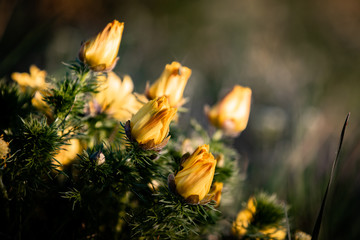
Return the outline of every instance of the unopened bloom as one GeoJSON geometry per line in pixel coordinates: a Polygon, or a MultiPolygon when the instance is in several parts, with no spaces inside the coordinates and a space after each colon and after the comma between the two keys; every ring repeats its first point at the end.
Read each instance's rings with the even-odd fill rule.
{"type": "Polygon", "coordinates": [[[108,72],[107,77],[103,75],[98,77],[98,81],[101,83],[101,87],[98,89],[99,91],[95,96],[96,101],[102,108],[104,110],[111,115],[116,119],[120,121],[126,121],[130,119],[144,104],[147,100],[145,96],[141,97],[133,94],[134,85],[129,75],[125,75],[122,81],[114,72],[108,72]]]}
{"type": "Polygon", "coordinates": [[[118,59],[117,56],[121,40],[124,26],[124,23],[120,23],[116,19],[105,27],[103,31],[98,34],[96,38],[91,39],[82,44],[79,54],[79,59],[83,62],[88,65],[90,69],[97,72],[104,71],[108,71],[112,70],[115,66],[118,59]]]}
{"type": "Polygon", "coordinates": [[[15,72],[11,74],[11,78],[18,83],[23,91],[24,91],[26,87],[30,87],[33,91],[42,90],[43,90],[47,88],[47,83],[45,82],[46,76],[47,75],[46,71],[40,69],[34,65],[30,65],[30,73],[23,73],[15,72]]]}
{"type": "Polygon", "coordinates": [[[250,88],[236,85],[222,100],[210,109],[206,108],[207,115],[210,121],[214,126],[223,130],[226,135],[235,136],[237,135],[245,129],[247,125],[250,112],[251,98],[252,92],[250,88]]]}
{"type": "Polygon", "coordinates": [[[142,148],[148,150],[150,149],[159,150],[165,146],[170,139],[169,132],[169,126],[172,120],[175,116],[177,109],[170,107],[167,98],[165,96],[152,100],[147,103],[127,122],[126,131],[128,137],[132,140],[134,140],[139,143],[142,148]]]}
{"type": "Polygon", "coordinates": [[[105,155],[100,151],[94,153],[90,156],[90,160],[95,162],[97,166],[98,165],[99,166],[105,163],[106,159],[105,155]]]}
{"type": "Polygon", "coordinates": [[[182,169],[175,175],[175,184],[176,192],[182,196],[188,203],[197,204],[208,194],[212,183],[215,171],[216,161],[213,156],[209,151],[209,145],[205,145],[199,146],[181,165],[182,169]]]}
{"type": "Polygon", "coordinates": [[[152,85],[146,89],[146,94],[149,99],[154,99],[158,97],[164,96],[168,96],[170,106],[175,107],[179,107],[185,103],[185,99],[183,97],[183,93],[188,80],[191,74],[191,69],[184,66],[177,62],[172,62],[171,64],[167,64],[163,72],[156,82],[152,85]]]}

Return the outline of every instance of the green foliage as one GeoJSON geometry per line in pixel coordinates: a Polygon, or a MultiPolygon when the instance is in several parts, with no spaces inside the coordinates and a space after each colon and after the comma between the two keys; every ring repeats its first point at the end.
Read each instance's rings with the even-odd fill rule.
{"type": "Polygon", "coordinates": [[[135,220],[132,224],[134,233],[133,237],[144,237],[147,239],[190,239],[199,238],[199,232],[201,232],[201,227],[209,224],[213,224],[216,222],[217,216],[211,214],[212,211],[216,211],[210,203],[205,205],[188,205],[180,196],[170,192],[167,186],[161,186],[153,195],[153,204],[148,208],[142,208],[138,211],[133,213],[130,217],[135,220]]]}
{"type": "Polygon", "coordinates": [[[9,197],[12,198],[21,199],[25,197],[28,191],[36,192],[39,187],[48,187],[46,183],[47,180],[52,178],[51,173],[55,168],[53,161],[53,156],[59,149],[62,144],[62,138],[58,136],[56,127],[48,125],[45,118],[39,119],[31,115],[28,118],[22,121],[22,125],[19,129],[14,129],[14,133],[11,137],[10,150],[11,148],[11,157],[6,160],[6,167],[3,168],[4,181],[5,185],[11,183],[12,187],[9,192],[9,197]]]}
{"type": "Polygon", "coordinates": [[[53,80],[53,84],[54,86],[49,92],[45,98],[45,100],[51,107],[53,111],[54,119],[60,118],[63,122],[68,117],[67,122],[73,125],[77,125],[81,124],[81,118],[84,114],[85,106],[89,99],[89,94],[96,92],[97,84],[96,80],[91,72],[81,63],[76,62],[72,64],[67,64],[68,67],[73,70],[73,74],[67,74],[63,80],[59,81],[53,80]]]}
{"type": "MultiPolygon", "coordinates": [[[[229,186],[238,172],[237,163],[239,157],[236,151],[230,147],[231,143],[222,138],[218,133],[212,136],[195,121],[192,121],[191,139],[173,123],[171,127],[171,139],[167,146],[159,151],[144,150],[137,142],[129,140],[125,134],[123,125],[111,117],[102,106],[98,106],[92,99],[98,88],[97,75],[80,62],[66,64],[70,71],[62,80],[51,79],[49,89],[43,90],[43,98],[52,111],[45,115],[31,106],[31,95],[22,93],[14,86],[0,85],[1,95],[5,102],[11,102],[10,106],[24,111],[14,111],[2,123],[5,141],[10,142],[11,151],[9,157],[1,161],[0,170],[1,205],[0,218],[7,220],[0,228],[0,233],[9,238],[22,238],[22,236],[37,238],[46,237],[52,239],[135,239],[201,239],[210,234],[219,234],[220,228],[214,226],[221,220],[228,221],[215,206],[215,200],[206,203],[194,205],[186,203],[182,197],[168,188],[168,176],[179,171],[184,150],[182,145],[187,138],[191,142],[190,152],[201,144],[209,144],[211,151],[218,160],[214,180],[229,186]],[[67,159],[70,163],[62,164],[58,152],[69,148],[73,139],[80,140],[85,149],[73,159],[67,159]],[[96,104],[92,108],[88,102],[96,104]],[[44,226],[35,229],[34,226],[44,226]]],[[[255,216],[255,228],[267,223],[263,218],[275,223],[279,217],[278,206],[267,198],[260,198],[258,203],[259,215],[255,216]]]]}

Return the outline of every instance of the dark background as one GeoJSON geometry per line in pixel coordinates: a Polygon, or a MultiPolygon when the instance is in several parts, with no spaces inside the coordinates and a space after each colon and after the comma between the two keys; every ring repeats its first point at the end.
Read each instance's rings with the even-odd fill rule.
{"type": "Polygon", "coordinates": [[[360,89],[360,2],[356,0],[304,0],[300,1],[260,0],[243,1],[229,0],[172,1],[166,0],[145,1],[53,0],[14,1],[0,0],[0,77],[10,81],[11,72],[28,72],[30,64],[35,64],[41,69],[46,69],[50,76],[61,77],[65,70],[61,62],[75,60],[82,41],[96,35],[113,18],[126,23],[119,53],[120,59],[115,69],[118,74],[128,74],[134,79],[136,92],[143,92],[146,81],[154,81],[160,74],[166,64],[176,60],[194,70],[184,94],[191,100],[185,105],[189,110],[180,121],[186,129],[190,117],[195,118],[203,125],[208,125],[202,110],[205,104],[213,104],[236,83],[253,88],[253,102],[248,128],[235,140],[236,148],[248,164],[246,179],[239,193],[241,199],[246,200],[254,191],[263,190],[276,193],[290,205],[292,228],[311,233],[329,176],[332,162],[335,157],[341,128],[347,112],[352,113],[334,183],[325,212],[321,239],[360,239],[360,233],[360,162],[360,132],[356,126],[359,121],[360,89]]]}

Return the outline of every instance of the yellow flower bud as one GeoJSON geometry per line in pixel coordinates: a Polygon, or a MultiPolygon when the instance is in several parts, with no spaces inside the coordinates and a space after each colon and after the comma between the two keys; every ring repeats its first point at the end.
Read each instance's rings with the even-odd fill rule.
{"type": "Polygon", "coordinates": [[[159,150],[165,146],[169,140],[171,136],[168,136],[169,130],[169,126],[176,113],[177,109],[170,107],[167,98],[164,96],[157,99],[152,100],[145,104],[131,119],[127,124],[126,128],[130,126],[130,133],[126,130],[129,138],[139,143],[142,148],[148,150],[152,149],[159,150]]]}
{"type": "Polygon", "coordinates": [[[182,169],[175,175],[175,184],[177,193],[181,195],[188,203],[197,204],[207,195],[210,189],[213,179],[215,170],[216,162],[213,155],[209,151],[209,145],[204,145],[200,146],[195,150],[193,154],[188,157],[181,165],[182,169]]]}
{"type": "Polygon", "coordinates": [[[149,88],[147,85],[146,94],[149,99],[154,99],[163,96],[167,96],[169,100],[170,106],[175,107],[179,107],[185,103],[185,99],[183,99],[183,93],[188,80],[191,74],[191,69],[183,66],[177,62],[172,62],[171,65],[167,64],[163,72],[157,81],[149,88]]]}
{"type": "Polygon", "coordinates": [[[251,98],[252,92],[250,88],[237,85],[235,85],[231,92],[226,95],[222,100],[210,109],[207,107],[205,110],[210,121],[214,126],[223,130],[226,135],[233,136],[237,135],[246,128],[250,112],[251,98]]]}
{"type": "Polygon", "coordinates": [[[41,70],[34,65],[30,65],[30,74],[28,73],[22,73],[16,72],[12,73],[11,78],[15,81],[20,85],[22,91],[24,91],[26,87],[30,87],[33,91],[39,90],[43,90],[47,88],[48,87],[46,82],[45,81],[46,75],[47,75],[46,71],[42,70],[41,70]]]}
{"type": "Polygon", "coordinates": [[[89,40],[82,44],[79,54],[79,59],[83,62],[88,65],[90,69],[97,72],[104,71],[111,71],[115,66],[118,59],[117,56],[121,40],[124,27],[124,23],[120,23],[116,19],[105,27],[103,31],[98,34],[96,38],[89,40]]]}
{"type": "Polygon", "coordinates": [[[137,96],[132,93],[134,85],[129,75],[125,75],[122,81],[114,72],[108,72],[107,77],[103,75],[98,77],[98,81],[101,83],[101,87],[98,89],[99,91],[95,96],[96,102],[105,110],[116,119],[120,121],[126,121],[130,119],[147,101],[146,97],[141,95],[137,96]]]}

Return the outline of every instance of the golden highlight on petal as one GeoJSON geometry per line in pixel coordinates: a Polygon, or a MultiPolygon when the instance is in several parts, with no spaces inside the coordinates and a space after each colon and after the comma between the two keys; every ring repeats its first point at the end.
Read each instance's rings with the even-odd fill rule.
{"type": "Polygon", "coordinates": [[[207,115],[211,124],[218,128],[222,129],[226,135],[232,136],[236,136],[245,129],[247,125],[250,112],[252,90],[249,88],[236,85],[222,100],[210,109],[207,109],[207,115]]]}
{"type": "Polygon", "coordinates": [[[9,143],[3,140],[3,136],[1,134],[0,139],[0,159],[4,159],[8,156],[10,151],[9,147],[9,143]]]}
{"type": "Polygon", "coordinates": [[[31,102],[34,107],[45,114],[49,119],[52,119],[53,117],[52,111],[50,107],[47,102],[44,101],[43,97],[48,95],[49,94],[45,91],[36,91],[33,98],[32,98],[31,102]]]}
{"type": "MultiPolygon", "coordinates": [[[[82,151],[80,141],[77,139],[72,139],[69,141],[69,145],[64,145],[62,148],[54,157],[61,165],[67,165],[76,158],[77,154],[78,154],[82,151]]],[[[58,164],[56,161],[55,164],[58,164]]],[[[61,169],[63,167],[61,166],[60,166],[61,169]]]]}
{"type": "Polygon", "coordinates": [[[148,100],[145,96],[139,95],[132,93],[134,85],[129,75],[125,75],[122,79],[117,75],[113,72],[108,72],[107,75],[102,75],[97,78],[100,84],[99,92],[95,96],[95,102],[101,106],[101,110],[106,112],[113,117],[121,122],[125,122],[131,118],[148,100]]]}
{"type": "Polygon", "coordinates": [[[24,91],[26,87],[28,87],[35,91],[38,90],[43,90],[47,88],[48,87],[46,81],[45,83],[46,75],[47,75],[46,71],[40,69],[34,65],[30,65],[30,73],[22,73],[16,72],[12,73],[11,78],[18,83],[23,91],[24,91]]]}
{"type": "MultiPolygon", "coordinates": [[[[213,179],[215,171],[216,161],[213,156],[209,151],[209,144],[200,146],[181,164],[182,168],[175,176],[175,181],[176,189],[177,193],[181,195],[185,200],[191,199],[196,199],[197,201],[201,201],[209,192],[213,179]]],[[[200,202],[195,202],[194,202],[190,201],[190,203],[196,204],[200,202]]]]}
{"type": "Polygon", "coordinates": [[[12,79],[18,83],[20,87],[21,91],[25,91],[27,87],[34,94],[31,101],[33,106],[40,111],[46,114],[47,118],[52,120],[52,112],[48,104],[43,100],[43,96],[47,96],[49,93],[45,90],[50,86],[45,80],[47,75],[46,71],[40,69],[34,65],[30,65],[30,73],[20,73],[16,72],[11,75],[12,79]]]}
{"type": "Polygon", "coordinates": [[[285,239],[286,235],[286,229],[283,227],[278,228],[276,227],[268,227],[270,228],[262,229],[258,232],[260,232],[265,235],[270,239],[278,240],[282,240],[285,239]]]}
{"type": "Polygon", "coordinates": [[[96,38],[89,40],[82,44],[81,48],[79,52],[79,59],[83,62],[88,65],[90,69],[97,72],[106,71],[111,71],[115,66],[118,59],[117,56],[121,40],[124,27],[124,23],[120,23],[116,19],[105,27],[103,31],[98,34],[96,38]]]}
{"type": "Polygon", "coordinates": [[[183,99],[183,93],[188,80],[191,75],[192,70],[184,66],[177,62],[172,62],[171,64],[167,64],[163,72],[154,84],[149,87],[147,85],[146,94],[149,99],[154,99],[162,96],[166,96],[168,98],[170,106],[175,107],[179,107],[185,103],[185,99],[183,99]]]}
{"type": "Polygon", "coordinates": [[[297,230],[295,233],[295,240],[311,240],[312,237],[310,237],[312,236],[304,232],[297,230]]]}
{"type": "Polygon", "coordinates": [[[170,107],[167,98],[165,96],[152,100],[145,104],[131,119],[130,123],[131,133],[131,137],[146,149],[153,149],[161,145],[164,141],[168,141],[169,126],[171,122],[175,116],[177,109],[170,107]]]}

